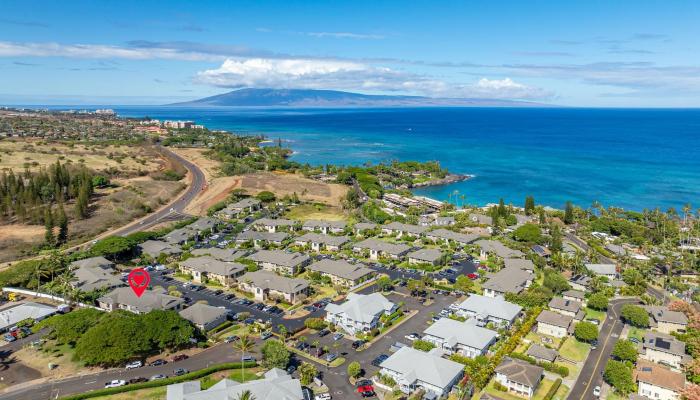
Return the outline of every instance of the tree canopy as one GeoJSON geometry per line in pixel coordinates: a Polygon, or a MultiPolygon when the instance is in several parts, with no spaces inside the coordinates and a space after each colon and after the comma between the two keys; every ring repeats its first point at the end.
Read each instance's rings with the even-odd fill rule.
{"type": "Polygon", "coordinates": [[[598,337],[598,330],[597,326],[591,323],[587,322],[579,322],[575,327],[574,331],[574,335],[577,340],[585,342],[590,342],[594,340],[598,337]]]}
{"type": "Polygon", "coordinates": [[[278,340],[268,339],[262,347],[261,352],[263,357],[262,362],[263,366],[268,369],[275,368],[286,369],[290,359],[290,352],[282,342],[278,340]]]}
{"type": "Polygon", "coordinates": [[[621,315],[624,320],[631,325],[642,328],[646,328],[649,327],[649,316],[646,310],[639,306],[631,304],[625,304],[621,310],[621,315]]]}

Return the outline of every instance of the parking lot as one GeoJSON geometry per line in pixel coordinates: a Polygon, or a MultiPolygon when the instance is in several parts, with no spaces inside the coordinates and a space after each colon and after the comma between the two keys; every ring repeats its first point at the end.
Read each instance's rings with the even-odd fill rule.
{"type": "Polygon", "coordinates": [[[303,322],[305,318],[314,317],[323,317],[323,311],[317,309],[310,314],[303,318],[291,319],[282,319],[283,313],[264,312],[260,309],[264,306],[262,303],[254,302],[246,305],[242,304],[236,304],[240,299],[232,296],[230,292],[223,291],[216,294],[216,290],[204,287],[198,290],[193,290],[192,286],[171,277],[168,271],[152,271],[150,273],[152,286],[161,286],[165,288],[169,286],[176,286],[178,291],[188,300],[188,304],[192,304],[202,300],[206,301],[210,305],[218,307],[223,307],[235,313],[248,312],[252,318],[258,319],[263,321],[270,322],[275,330],[278,325],[282,324],[290,331],[296,331],[303,328],[303,322]]]}

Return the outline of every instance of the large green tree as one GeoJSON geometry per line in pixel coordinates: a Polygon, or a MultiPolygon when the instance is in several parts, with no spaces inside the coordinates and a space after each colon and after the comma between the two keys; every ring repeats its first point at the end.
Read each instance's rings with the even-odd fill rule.
{"type": "Polygon", "coordinates": [[[621,316],[624,321],[631,325],[636,327],[645,328],[649,327],[649,316],[646,310],[639,306],[631,304],[625,304],[621,310],[621,316]]]}
{"type": "Polygon", "coordinates": [[[151,344],[148,337],[143,334],[143,327],[139,320],[136,316],[125,311],[115,311],[103,317],[99,323],[87,330],[77,342],[76,346],[75,357],[88,365],[117,366],[134,359],[141,358],[152,351],[151,344]]]}
{"type": "Polygon", "coordinates": [[[529,223],[527,223],[514,230],[513,234],[515,239],[522,242],[536,243],[540,243],[542,240],[541,230],[539,226],[529,223]]]}
{"type": "Polygon", "coordinates": [[[574,331],[574,335],[577,340],[585,342],[590,342],[594,340],[598,337],[598,331],[597,326],[591,323],[587,322],[580,322],[576,324],[574,331]]]}
{"type": "Polygon", "coordinates": [[[612,355],[622,361],[628,361],[634,363],[637,361],[638,352],[635,344],[628,340],[620,340],[615,343],[612,353],[612,355]]]}
{"type": "Polygon", "coordinates": [[[88,331],[91,327],[95,326],[105,314],[103,312],[89,308],[82,308],[63,315],[55,315],[35,325],[34,330],[37,331],[46,327],[50,329],[49,337],[55,339],[58,344],[68,344],[74,346],[84,333],[88,331]]]}
{"type": "Polygon", "coordinates": [[[275,368],[286,369],[290,359],[290,352],[282,342],[278,340],[268,339],[262,347],[261,351],[262,355],[262,363],[264,367],[268,369],[275,368]]]}
{"type": "Polygon", "coordinates": [[[587,306],[592,309],[597,310],[604,311],[602,310],[607,310],[609,303],[609,299],[604,293],[595,293],[590,296],[587,302],[587,306]]]}
{"type": "Polygon", "coordinates": [[[605,368],[603,376],[606,382],[615,388],[616,391],[624,395],[631,393],[636,388],[633,380],[631,368],[621,361],[609,360],[605,368]]]}

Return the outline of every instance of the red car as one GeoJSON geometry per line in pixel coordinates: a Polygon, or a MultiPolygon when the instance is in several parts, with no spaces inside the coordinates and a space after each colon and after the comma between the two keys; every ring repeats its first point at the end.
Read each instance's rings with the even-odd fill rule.
{"type": "Polygon", "coordinates": [[[475,273],[471,273],[467,275],[468,278],[474,280],[480,277],[479,276],[479,275],[475,273]]]}
{"type": "Polygon", "coordinates": [[[172,361],[175,362],[181,361],[186,359],[190,357],[185,354],[181,354],[172,358],[172,361]]]}
{"type": "Polygon", "coordinates": [[[357,383],[357,392],[363,396],[361,397],[371,397],[375,395],[375,394],[373,386],[369,380],[362,380],[357,383]]]}

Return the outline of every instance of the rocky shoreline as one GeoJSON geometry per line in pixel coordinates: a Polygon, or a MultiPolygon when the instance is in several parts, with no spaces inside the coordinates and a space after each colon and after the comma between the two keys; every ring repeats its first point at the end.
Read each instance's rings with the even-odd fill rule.
{"type": "Polygon", "coordinates": [[[409,188],[414,188],[445,185],[468,180],[474,177],[473,175],[463,174],[449,174],[444,178],[431,180],[414,184],[409,188]]]}

